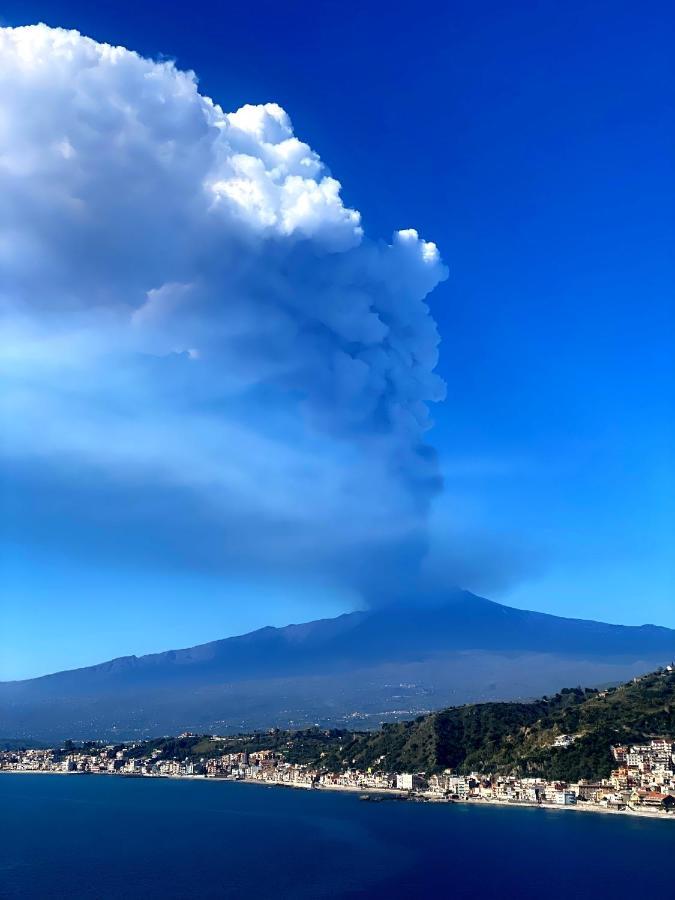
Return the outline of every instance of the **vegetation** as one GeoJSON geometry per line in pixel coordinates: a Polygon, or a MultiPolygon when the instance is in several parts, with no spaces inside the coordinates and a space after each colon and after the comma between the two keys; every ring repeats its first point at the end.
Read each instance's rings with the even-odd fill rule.
{"type": "Polygon", "coordinates": [[[269,750],[282,754],[288,762],[298,764],[312,764],[324,759],[324,755],[332,752],[344,742],[348,742],[354,737],[353,733],[345,730],[312,728],[298,731],[289,731],[274,729],[264,732],[216,738],[209,735],[192,735],[184,737],[158,739],[145,742],[136,746],[126,755],[142,757],[148,755],[154,751],[159,751],[158,758],[167,759],[201,758],[236,753],[269,750]]]}
{"type": "Polygon", "coordinates": [[[554,696],[529,703],[486,703],[453,708],[419,718],[412,722],[384,726],[381,731],[372,735],[355,735],[342,751],[341,759],[361,768],[376,766],[391,770],[424,771],[430,772],[451,768],[464,772],[476,771],[540,776],[570,780],[607,777],[613,767],[611,747],[616,744],[642,741],[654,737],[675,735],[675,672],[656,672],[619,687],[601,692],[578,688],[564,690],[554,696]],[[575,735],[574,742],[567,748],[553,746],[556,738],[563,735],[575,735]]]}
{"type": "MultiPolygon", "coordinates": [[[[607,778],[613,766],[611,746],[622,743],[634,743],[660,736],[675,736],[675,672],[659,671],[606,691],[577,688],[565,689],[556,695],[531,702],[495,702],[455,707],[420,717],[410,722],[383,725],[378,732],[352,732],[344,730],[315,728],[299,731],[278,730],[223,738],[201,735],[161,738],[136,745],[129,755],[146,756],[155,751],[160,758],[199,758],[246,751],[271,750],[281,754],[289,763],[308,764],[335,771],[350,767],[362,769],[377,768],[392,771],[423,771],[430,773],[448,768],[463,772],[474,771],[539,776],[551,779],[607,778]],[[555,747],[553,742],[564,734],[575,738],[569,747],[555,747]]],[[[94,752],[98,744],[87,745],[94,752]]]]}
{"type": "Polygon", "coordinates": [[[50,746],[46,743],[41,741],[36,741],[32,739],[18,738],[0,738],[0,751],[15,751],[24,750],[28,748],[35,749],[44,749],[50,746]]]}

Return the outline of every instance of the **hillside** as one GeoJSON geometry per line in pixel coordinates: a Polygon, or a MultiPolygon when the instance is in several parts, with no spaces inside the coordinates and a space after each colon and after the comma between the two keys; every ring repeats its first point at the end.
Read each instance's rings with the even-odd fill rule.
{"type": "Polygon", "coordinates": [[[422,771],[429,773],[449,768],[463,772],[472,771],[540,776],[550,779],[606,778],[614,766],[611,754],[612,745],[675,735],[675,672],[654,672],[621,686],[603,691],[573,688],[527,703],[483,703],[451,708],[404,723],[385,725],[377,732],[311,729],[292,731],[274,729],[263,733],[236,736],[215,741],[206,735],[159,739],[139,745],[132,753],[141,757],[157,749],[163,758],[199,757],[244,751],[271,750],[282,753],[288,762],[308,764],[327,770],[378,768],[387,771],[422,771]],[[560,735],[577,735],[575,742],[567,748],[552,746],[560,735]]]}
{"type": "Polygon", "coordinates": [[[650,674],[617,688],[601,691],[577,688],[564,690],[554,696],[529,703],[485,703],[452,708],[405,723],[386,725],[376,734],[356,735],[326,762],[330,765],[340,765],[344,759],[361,769],[376,765],[394,771],[435,771],[446,768],[472,771],[514,773],[572,780],[585,777],[607,777],[612,767],[611,746],[622,743],[639,742],[647,738],[675,735],[675,672],[650,674]],[[566,748],[551,746],[560,735],[577,735],[573,744],[566,748]]]}
{"type": "Polygon", "coordinates": [[[521,700],[555,692],[568,683],[598,686],[621,682],[675,658],[675,630],[653,626],[629,627],[553,616],[504,606],[460,590],[426,605],[385,607],[282,628],[268,628],[198,646],[138,657],[128,656],[94,666],[23,681],[0,683],[0,735],[8,739],[57,741],[65,739],[139,739],[185,731],[230,734],[272,727],[377,728],[384,721],[407,720],[438,709],[470,702],[521,700]]]}

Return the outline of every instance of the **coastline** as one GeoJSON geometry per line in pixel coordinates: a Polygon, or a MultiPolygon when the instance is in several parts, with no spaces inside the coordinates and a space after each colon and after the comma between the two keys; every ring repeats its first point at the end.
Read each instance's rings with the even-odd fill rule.
{"type": "Polygon", "coordinates": [[[516,808],[520,807],[538,809],[557,812],[567,812],[598,813],[613,816],[627,816],[640,818],[664,820],[671,820],[675,822],[675,814],[661,811],[640,810],[630,807],[622,809],[614,809],[587,802],[565,805],[545,803],[537,803],[529,801],[512,801],[492,800],[484,798],[471,800],[452,800],[453,803],[472,806],[495,806],[503,808],[516,808]]]}
{"type": "Polygon", "coordinates": [[[413,794],[398,789],[363,787],[348,785],[324,785],[301,783],[268,781],[252,778],[211,777],[204,775],[165,775],[119,774],[107,772],[75,772],[17,769],[0,769],[0,774],[82,776],[103,776],[126,779],[155,779],[189,781],[201,781],[255,785],[270,788],[287,788],[311,791],[344,793],[416,803],[429,803],[476,807],[494,807],[506,809],[527,808],[558,812],[600,813],[605,815],[675,822],[675,813],[652,810],[641,810],[630,807],[614,809],[587,802],[565,805],[481,798],[463,800],[446,798],[423,793],[413,794]]]}

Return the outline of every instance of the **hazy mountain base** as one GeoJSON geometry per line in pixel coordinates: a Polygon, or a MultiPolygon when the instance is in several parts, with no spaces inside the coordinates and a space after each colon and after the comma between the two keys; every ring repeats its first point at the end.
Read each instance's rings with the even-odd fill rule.
{"type": "Polygon", "coordinates": [[[21,739],[55,740],[99,738],[109,740],[139,739],[188,730],[201,733],[232,734],[271,727],[295,729],[313,727],[377,729],[383,722],[407,720],[450,704],[513,699],[527,700],[538,694],[553,692],[570,680],[601,686],[615,684],[654,665],[654,661],[593,661],[542,654],[492,654],[479,651],[464,651],[417,662],[385,665],[311,677],[265,679],[187,687],[180,685],[143,691],[141,697],[134,687],[81,697],[16,698],[2,707],[0,733],[21,739]]]}
{"type": "Polygon", "coordinates": [[[138,747],[133,753],[142,757],[155,748],[166,758],[202,757],[234,752],[270,749],[282,753],[288,762],[308,764],[323,769],[337,771],[351,767],[361,769],[376,768],[388,771],[421,771],[431,773],[448,768],[467,773],[471,771],[528,775],[572,781],[607,777],[615,766],[610,747],[619,744],[635,743],[657,737],[675,737],[675,673],[653,673],[628,684],[602,692],[580,688],[566,689],[550,697],[526,703],[484,703],[451,708],[404,723],[386,725],[376,733],[313,729],[298,731],[273,730],[262,734],[244,735],[215,741],[209,736],[158,739],[138,747]],[[569,748],[552,747],[555,738],[565,733],[579,736],[569,748]]]}

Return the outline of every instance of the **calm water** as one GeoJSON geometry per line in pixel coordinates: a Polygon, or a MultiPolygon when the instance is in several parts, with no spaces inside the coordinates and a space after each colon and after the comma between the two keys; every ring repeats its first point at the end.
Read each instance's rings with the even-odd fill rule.
{"type": "Polygon", "coordinates": [[[675,897],[674,867],[675,824],[563,812],[387,802],[376,804],[359,802],[357,796],[215,782],[0,774],[0,898],[164,898],[412,898],[435,897],[470,898],[611,898],[617,900],[653,895],[665,900],[675,897]]]}

